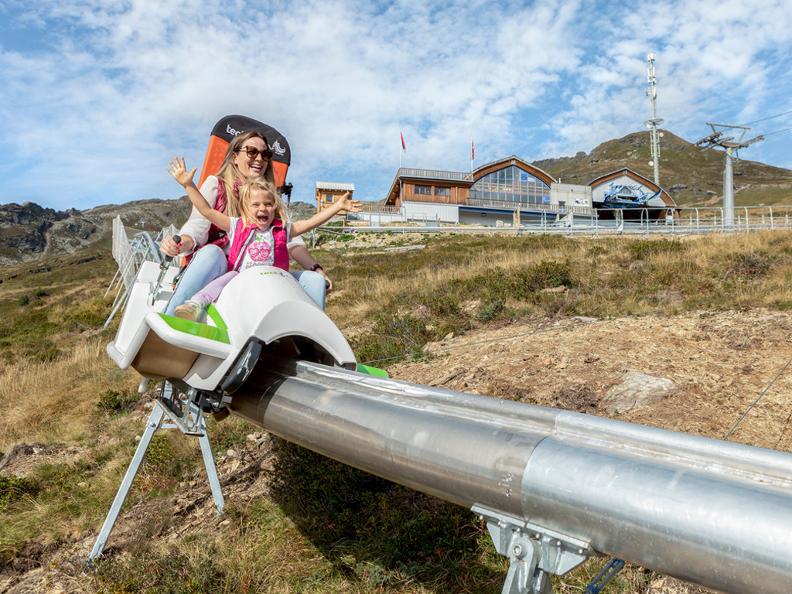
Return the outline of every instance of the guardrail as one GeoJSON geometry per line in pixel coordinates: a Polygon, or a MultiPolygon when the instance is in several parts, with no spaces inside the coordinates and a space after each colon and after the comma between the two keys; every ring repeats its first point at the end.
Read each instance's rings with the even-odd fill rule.
{"type": "Polygon", "coordinates": [[[406,168],[402,167],[398,169],[397,177],[406,177],[424,179],[457,180],[458,181],[473,181],[473,175],[470,173],[414,168],[406,168]]]}
{"type": "Polygon", "coordinates": [[[588,209],[581,207],[567,207],[563,210],[542,209],[536,220],[524,222],[518,226],[502,220],[500,226],[468,225],[441,222],[439,218],[417,221],[412,226],[407,219],[387,225],[345,227],[348,232],[369,232],[496,233],[553,233],[569,235],[580,234],[650,234],[675,235],[713,233],[726,233],[792,229],[792,205],[740,207],[734,210],[734,221],[733,225],[727,225],[723,207],[650,208],[622,210],[610,209],[588,209]]]}
{"type": "Polygon", "coordinates": [[[134,282],[142,262],[149,260],[159,263],[161,259],[159,244],[165,236],[173,236],[178,230],[172,225],[162,228],[153,239],[149,231],[137,231],[130,241],[120,215],[112,220],[112,255],[118,267],[105,292],[106,297],[112,290],[116,291],[110,313],[103,326],[107,328],[116,314],[126,303],[129,289],[134,282]]]}
{"type": "Polygon", "coordinates": [[[594,209],[589,207],[577,206],[563,206],[555,204],[517,202],[497,200],[468,198],[465,205],[504,208],[512,210],[520,209],[521,210],[544,211],[563,214],[568,214],[568,213],[589,215],[594,213],[594,209]]]}

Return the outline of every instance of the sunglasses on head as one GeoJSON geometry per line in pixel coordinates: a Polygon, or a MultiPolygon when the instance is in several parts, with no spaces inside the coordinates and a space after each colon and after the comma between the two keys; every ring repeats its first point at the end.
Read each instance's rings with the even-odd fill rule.
{"type": "Polygon", "coordinates": [[[272,152],[268,149],[263,150],[263,151],[251,146],[247,146],[245,147],[240,147],[237,152],[243,151],[244,150],[250,159],[256,159],[260,154],[263,160],[269,160],[272,156],[272,152]]]}

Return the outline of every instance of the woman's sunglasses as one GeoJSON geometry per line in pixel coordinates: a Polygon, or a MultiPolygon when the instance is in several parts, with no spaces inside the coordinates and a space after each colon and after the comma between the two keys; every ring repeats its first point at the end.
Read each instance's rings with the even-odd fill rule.
{"type": "Polygon", "coordinates": [[[267,160],[271,159],[272,155],[271,151],[266,149],[261,151],[255,147],[249,146],[244,147],[240,147],[237,152],[244,150],[249,158],[252,160],[256,159],[260,154],[263,160],[267,160]]]}

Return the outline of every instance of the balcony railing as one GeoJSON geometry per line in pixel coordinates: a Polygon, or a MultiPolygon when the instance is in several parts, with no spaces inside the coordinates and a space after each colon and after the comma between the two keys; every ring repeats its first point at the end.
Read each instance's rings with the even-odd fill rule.
{"type": "Polygon", "coordinates": [[[402,167],[398,171],[399,177],[404,177],[424,179],[463,181],[473,181],[473,177],[471,173],[427,169],[409,168],[402,167]]]}
{"type": "Polygon", "coordinates": [[[399,214],[401,211],[400,207],[393,206],[389,206],[373,203],[365,203],[364,201],[362,208],[362,212],[372,213],[389,214],[399,214]]]}
{"type": "Polygon", "coordinates": [[[518,208],[522,210],[537,210],[556,213],[571,213],[585,215],[593,214],[594,210],[592,208],[579,206],[563,206],[551,204],[523,202],[505,201],[485,199],[476,199],[468,198],[467,205],[476,206],[500,208],[506,208],[512,210],[518,208]]]}

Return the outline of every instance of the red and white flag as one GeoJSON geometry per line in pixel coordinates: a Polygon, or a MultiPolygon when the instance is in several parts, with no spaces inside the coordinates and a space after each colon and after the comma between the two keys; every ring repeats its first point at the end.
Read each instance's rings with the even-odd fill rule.
{"type": "Polygon", "coordinates": [[[406,153],[406,145],[404,137],[402,132],[400,132],[400,136],[402,148],[406,153]]]}
{"type": "Polygon", "coordinates": [[[475,158],[475,153],[474,142],[472,138],[471,141],[471,160],[472,162],[475,158]]]}

